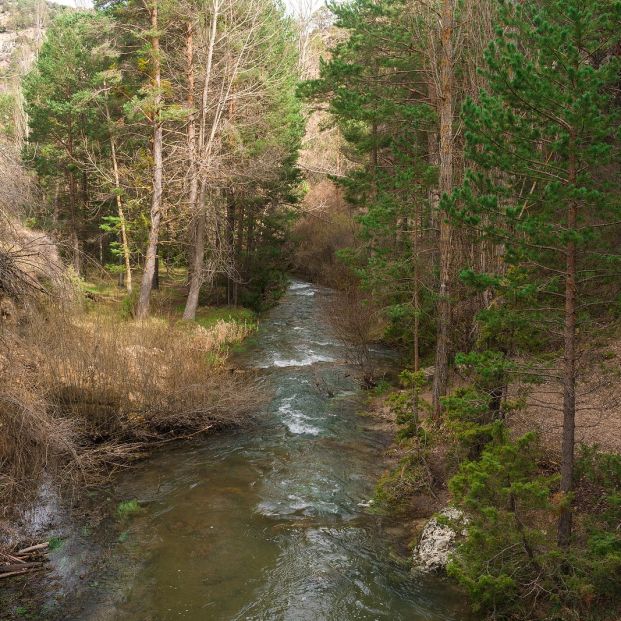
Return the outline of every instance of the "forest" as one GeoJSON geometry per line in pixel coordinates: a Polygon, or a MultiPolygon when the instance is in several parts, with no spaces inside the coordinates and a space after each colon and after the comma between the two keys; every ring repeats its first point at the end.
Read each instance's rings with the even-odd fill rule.
{"type": "Polygon", "coordinates": [[[0,0],[0,619],[316,619],[616,621],[621,618],[621,4],[619,0],[346,0],[326,3],[271,0],[98,0],[82,9],[39,0],[0,0]]]}

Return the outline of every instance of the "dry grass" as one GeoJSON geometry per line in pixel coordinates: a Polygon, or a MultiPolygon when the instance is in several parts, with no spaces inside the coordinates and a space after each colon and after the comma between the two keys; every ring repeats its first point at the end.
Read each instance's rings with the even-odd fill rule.
{"type": "Polygon", "coordinates": [[[144,322],[120,322],[110,318],[87,315],[67,318],[57,313],[33,320],[28,330],[28,338],[37,343],[45,353],[45,363],[39,371],[46,390],[46,400],[77,420],[93,439],[102,440],[118,437],[140,439],[171,431],[193,431],[209,425],[221,425],[235,422],[237,414],[234,407],[239,399],[239,386],[233,385],[237,380],[226,375],[221,364],[227,344],[243,336],[243,326],[230,326],[221,321],[211,330],[182,324],[172,325],[162,320],[154,319],[144,322]]]}
{"type": "Polygon", "coordinates": [[[33,483],[39,480],[45,470],[53,477],[69,463],[77,460],[76,426],[69,419],[57,417],[39,393],[38,379],[20,342],[4,333],[0,338],[1,351],[0,359],[0,503],[7,511],[14,499],[28,497],[33,489],[33,483]]]}
{"type": "Polygon", "coordinates": [[[35,490],[43,474],[60,485],[92,483],[154,444],[242,423],[256,407],[260,394],[248,377],[230,373],[224,366],[229,345],[245,337],[250,328],[239,324],[220,321],[208,330],[197,325],[153,319],[143,322],[121,322],[113,317],[83,312],[75,307],[53,308],[48,305],[13,326],[1,325],[3,344],[0,357],[0,503],[6,510],[17,500],[24,500],[35,490]]]}
{"type": "MultiPolygon", "coordinates": [[[[621,454],[621,337],[615,333],[598,342],[592,343],[589,351],[583,354],[579,364],[579,379],[576,389],[576,442],[588,445],[596,445],[603,451],[621,454]]],[[[509,387],[509,397],[523,399],[525,407],[511,414],[509,422],[516,435],[535,428],[540,435],[547,454],[552,461],[559,461],[563,424],[563,392],[561,382],[549,379],[543,383],[532,386],[515,383],[509,387]]]]}

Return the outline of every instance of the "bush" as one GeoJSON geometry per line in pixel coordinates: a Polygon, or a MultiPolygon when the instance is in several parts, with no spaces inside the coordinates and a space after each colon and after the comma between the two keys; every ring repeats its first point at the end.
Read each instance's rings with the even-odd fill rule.
{"type": "Polygon", "coordinates": [[[404,390],[392,393],[388,398],[387,402],[398,426],[397,437],[400,443],[398,450],[400,457],[398,465],[383,475],[376,486],[375,503],[378,507],[395,512],[405,509],[416,495],[432,493],[436,482],[429,466],[429,459],[433,439],[421,423],[420,415],[424,412],[428,412],[430,408],[429,404],[421,398],[420,394],[426,381],[424,373],[405,370],[400,375],[400,380],[404,390]]]}
{"type": "Polygon", "coordinates": [[[555,494],[559,477],[546,475],[540,465],[541,452],[537,436],[532,433],[511,441],[504,430],[482,452],[479,459],[464,462],[450,482],[454,503],[468,514],[467,536],[449,566],[449,572],[468,590],[474,609],[492,619],[505,619],[562,621],[596,619],[615,619],[621,600],[621,536],[618,529],[621,519],[621,456],[598,453],[595,449],[586,450],[578,464],[577,493],[582,499],[575,526],[575,540],[569,550],[558,548],[556,541],[557,503],[555,494]]]}
{"type": "Polygon", "coordinates": [[[49,403],[81,422],[81,426],[91,438],[101,442],[118,436],[138,441],[160,433],[194,431],[204,427],[231,424],[242,418],[248,406],[243,397],[248,391],[240,389],[241,380],[227,375],[221,366],[229,344],[242,339],[248,331],[243,325],[218,321],[209,331],[199,326],[173,326],[164,320],[154,319],[144,322],[119,322],[112,318],[82,314],[67,317],[52,311],[47,314],[40,314],[29,323],[23,337],[38,345],[46,360],[38,373],[49,403]]]}

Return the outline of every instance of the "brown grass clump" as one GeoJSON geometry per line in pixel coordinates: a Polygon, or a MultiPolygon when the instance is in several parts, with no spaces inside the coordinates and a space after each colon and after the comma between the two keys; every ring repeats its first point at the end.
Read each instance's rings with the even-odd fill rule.
{"type": "Polygon", "coordinates": [[[210,330],[153,319],[143,322],[118,322],[111,318],[85,315],[66,318],[56,313],[32,321],[27,337],[34,340],[45,353],[45,362],[39,371],[48,401],[79,422],[81,426],[95,442],[118,438],[135,440],[158,437],[163,433],[196,431],[208,426],[222,426],[239,422],[249,405],[243,397],[248,392],[240,389],[237,377],[231,377],[221,366],[224,349],[232,338],[240,339],[242,327],[227,328],[222,321],[210,330]]]}
{"type": "Polygon", "coordinates": [[[224,364],[229,345],[247,335],[249,327],[221,321],[209,330],[193,324],[171,323],[157,318],[142,322],[121,322],[113,317],[91,314],[75,309],[50,308],[49,304],[9,327],[1,322],[3,344],[0,356],[0,503],[6,510],[17,499],[24,499],[36,489],[43,474],[60,484],[81,484],[98,481],[101,475],[137,456],[148,446],[172,439],[239,424],[254,410],[260,397],[247,377],[230,373],[224,364]]]}
{"type": "Polygon", "coordinates": [[[0,503],[6,510],[14,499],[26,497],[32,492],[33,485],[45,470],[52,477],[68,463],[77,460],[75,427],[69,419],[57,417],[38,392],[37,377],[24,359],[20,342],[4,333],[0,337],[0,436],[0,503]]]}

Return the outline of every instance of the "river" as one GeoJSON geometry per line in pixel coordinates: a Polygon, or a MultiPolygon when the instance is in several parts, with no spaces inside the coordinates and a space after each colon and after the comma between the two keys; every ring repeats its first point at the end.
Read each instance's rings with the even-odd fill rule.
{"type": "Polygon", "coordinates": [[[369,512],[366,506],[381,468],[387,437],[362,415],[365,397],[344,360],[346,353],[328,324],[321,301],[331,294],[330,290],[294,280],[280,303],[262,321],[257,337],[235,363],[256,369],[270,397],[252,429],[208,438],[203,441],[162,451],[137,465],[91,499],[94,526],[78,528],[52,556],[64,594],[53,606],[62,619],[81,621],[257,620],[292,621],[406,620],[411,621],[456,621],[457,602],[446,583],[438,579],[414,577],[396,550],[396,543],[383,519],[369,512]],[[139,499],[143,509],[131,518],[114,517],[110,508],[127,499],[139,499]]]}

